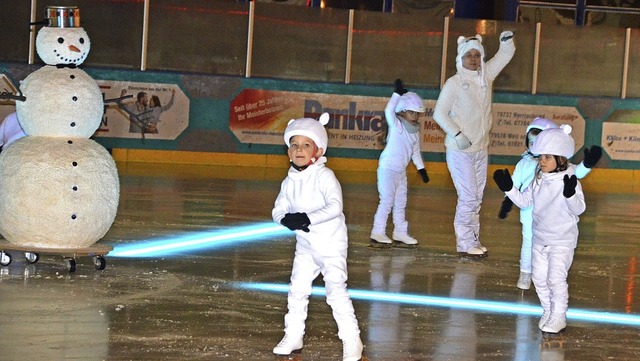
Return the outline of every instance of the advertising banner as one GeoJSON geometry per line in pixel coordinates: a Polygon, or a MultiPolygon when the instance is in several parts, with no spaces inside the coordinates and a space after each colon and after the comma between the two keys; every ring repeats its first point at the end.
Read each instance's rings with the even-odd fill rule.
{"type": "MultiPolygon", "coordinates": [[[[330,114],[330,122],[326,126],[331,147],[362,149],[382,149],[384,145],[384,109],[389,98],[331,94],[273,91],[254,89],[244,89],[230,104],[229,128],[242,143],[273,144],[283,144],[282,136],[289,120],[304,117],[318,118],[325,111],[330,114]]],[[[576,142],[576,150],[584,144],[585,120],[574,107],[549,106],[494,103],[493,114],[493,125],[489,150],[491,154],[508,155],[519,155],[526,150],[525,140],[527,127],[531,121],[537,117],[544,117],[560,124],[570,124],[573,128],[572,134],[576,142]]],[[[421,149],[425,152],[444,152],[444,132],[432,118],[436,100],[425,100],[426,114],[420,118],[421,126],[421,149]]]]}
{"type": "Polygon", "coordinates": [[[615,110],[608,119],[603,122],[602,133],[602,137],[601,141],[604,149],[611,158],[615,160],[631,160],[636,161],[640,160],[640,111],[636,110],[615,110]]]}

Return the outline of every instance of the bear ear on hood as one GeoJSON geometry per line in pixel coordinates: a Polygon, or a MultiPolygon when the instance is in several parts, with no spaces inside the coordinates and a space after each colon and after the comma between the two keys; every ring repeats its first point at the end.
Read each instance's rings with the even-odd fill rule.
{"type": "Polygon", "coordinates": [[[457,40],[457,43],[458,45],[465,41],[466,41],[466,37],[462,36],[459,36],[457,40]]]}
{"type": "Polygon", "coordinates": [[[483,40],[481,35],[480,34],[476,34],[475,37],[478,41],[480,43],[482,43],[482,39],[483,40]]]}

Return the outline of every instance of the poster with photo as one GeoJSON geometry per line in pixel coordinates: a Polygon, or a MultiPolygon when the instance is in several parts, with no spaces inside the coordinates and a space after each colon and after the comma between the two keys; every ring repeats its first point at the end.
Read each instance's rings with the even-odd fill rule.
{"type": "Polygon", "coordinates": [[[97,137],[134,138],[156,139],[171,140],[176,139],[187,127],[189,123],[189,99],[176,84],[142,83],[114,81],[97,81],[99,86],[103,93],[106,100],[128,97],[117,102],[105,102],[105,111],[101,124],[96,133],[97,137]]]}

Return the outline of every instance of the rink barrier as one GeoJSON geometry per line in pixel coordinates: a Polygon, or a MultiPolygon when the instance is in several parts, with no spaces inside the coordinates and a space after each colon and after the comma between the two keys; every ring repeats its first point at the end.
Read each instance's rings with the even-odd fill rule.
{"type": "MultiPolygon", "coordinates": [[[[112,154],[117,163],[121,172],[142,172],[146,174],[156,171],[166,172],[173,170],[185,176],[200,177],[248,179],[281,180],[288,167],[288,158],[284,155],[199,152],[160,150],[126,149],[113,149],[112,154]],[[247,167],[253,168],[251,172],[247,172],[247,167]],[[152,165],[147,167],[141,164],[152,165]]],[[[596,168],[581,182],[584,191],[623,193],[640,193],[640,170],[596,168]]],[[[330,157],[327,163],[343,183],[376,183],[377,160],[349,158],[330,157]]],[[[446,164],[442,162],[425,162],[430,179],[430,186],[453,186],[446,164]]],[[[506,168],[513,172],[515,164],[489,164],[487,188],[492,189],[494,184],[491,176],[496,169],[506,168]]],[[[411,163],[407,168],[408,180],[411,185],[420,185],[422,181],[411,163]]]]}

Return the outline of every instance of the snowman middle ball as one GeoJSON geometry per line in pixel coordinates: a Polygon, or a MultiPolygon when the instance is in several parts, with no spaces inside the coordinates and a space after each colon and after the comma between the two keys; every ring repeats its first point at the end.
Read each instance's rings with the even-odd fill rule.
{"type": "Polygon", "coordinates": [[[57,137],[79,137],[90,138],[100,125],[104,111],[103,95],[95,80],[82,70],[77,68],[58,68],[54,66],[46,65],[27,76],[20,85],[20,90],[27,100],[16,102],[17,115],[23,129],[27,135],[34,136],[57,137]]]}
{"type": "Polygon", "coordinates": [[[116,216],[119,199],[119,180],[115,162],[106,149],[91,139],[75,138],[33,137],[29,136],[18,140],[0,154],[0,229],[0,233],[11,243],[23,246],[63,249],[88,247],[102,238],[110,228],[116,216]]]}

